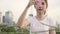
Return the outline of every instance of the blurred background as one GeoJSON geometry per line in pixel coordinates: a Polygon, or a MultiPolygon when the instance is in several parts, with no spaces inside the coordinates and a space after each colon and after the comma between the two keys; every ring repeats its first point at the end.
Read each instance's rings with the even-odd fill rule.
{"type": "MultiPolygon", "coordinates": [[[[0,0],[0,24],[5,25],[7,24],[9,26],[15,26],[16,22],[17,23],[19,16],[20,16],[27,5],[29,1],[30,0],[0,0]]],[[[47,11],[46,15],[47,14],[55,20],[56,20],[57,29],[58,28],[60,28],[60,0],[48,0],[48,9],[45,11],[47,11]]],[[[31,6],[28,11],[26,18],[29,17],[27,16],[31,14],[35,16],[36,14],[36,10],[35,12],[34,6],[31,6]]]]}

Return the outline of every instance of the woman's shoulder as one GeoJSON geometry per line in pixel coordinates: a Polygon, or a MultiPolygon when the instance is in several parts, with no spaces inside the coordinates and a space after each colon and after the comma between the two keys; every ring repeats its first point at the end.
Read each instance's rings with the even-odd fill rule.
{"type": "Polygon", "coordinates": [[[48,20],[50,25],[55,26],[56,26],[56,21],[53,17],[49,16],[47,16],[47,20],[48,20]]]}
{"type": "Polygon", "coordinates": [[[51,21],[55,21],[55,19],[53,17],[49,16],[47,16],[47,18],[51,23],[51,21]]]}

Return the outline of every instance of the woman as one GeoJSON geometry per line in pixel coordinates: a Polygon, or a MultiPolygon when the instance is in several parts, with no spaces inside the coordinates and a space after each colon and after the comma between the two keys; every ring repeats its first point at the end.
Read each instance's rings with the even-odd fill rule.
{"type": "Polygon", "coordinates": [[[33,33],[38,34],[56,34],[55,30],[56,29],[45,25],[44,24],[46,24],[47,24],[55,26],[55,21],[49,17],[45,15],[46,11],[46,10],[48,6],[47,0],[31,0],[28,4],[24,11],[20,17],[17,24],[18,24],[19,27],[23,28],[30,24],[30,34],[35,34],[33,33]],[[25,19],[27,11],[30,6],[32,6],[33,4],[36,10],[37,14],[38,15],[31,17],[33,16],[30,16],[26,19],[25,19]],[[40,23],[45,23],[43,24],[42,24],[40,23]],[[43,33],[40,32],[41,30],[42,32],[43,33]],[[51,30],[52,29],[54,30],[51,30]]]}

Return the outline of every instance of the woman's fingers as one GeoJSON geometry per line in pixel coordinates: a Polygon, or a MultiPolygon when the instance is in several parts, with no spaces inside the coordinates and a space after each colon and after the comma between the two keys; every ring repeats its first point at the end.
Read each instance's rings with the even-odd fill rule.
{"type": "Polygon", "coordinates": [[[34,4],[34,0],[29,0],[29,1],[28,5],[31,6],[34,4]]]}

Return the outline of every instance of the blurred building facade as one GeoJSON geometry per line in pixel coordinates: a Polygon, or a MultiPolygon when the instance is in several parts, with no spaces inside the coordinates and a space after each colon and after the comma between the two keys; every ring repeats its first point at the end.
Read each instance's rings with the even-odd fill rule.
{"type": "Polygon", "coordinates": [[[0,12],[0,25],[2,22],[2,12],[0,12]]]}
{"type": "Polygon", "coordinates": [[[14,22],[13,24],[13,15],[11,11],[7,11],[6,13],[5,11],[5,17],[3,17],[3,22],[4,22],[9,26],[13,26],[14,22]]]}
{"type": "Polygon", "coordinates": [[[57,28],[60,29],[60,22],[56,22],[57,28]]]}
{"type": "Polygon", "coordinates": [[[2,20],[4,24],[5,22],[5,16],[3,16],[3,20],[2,20]]]}
{"type": "Polygon", "coordinates": [[[29,14],[29,16],[33,16],[33,14],[29,14]]]}

